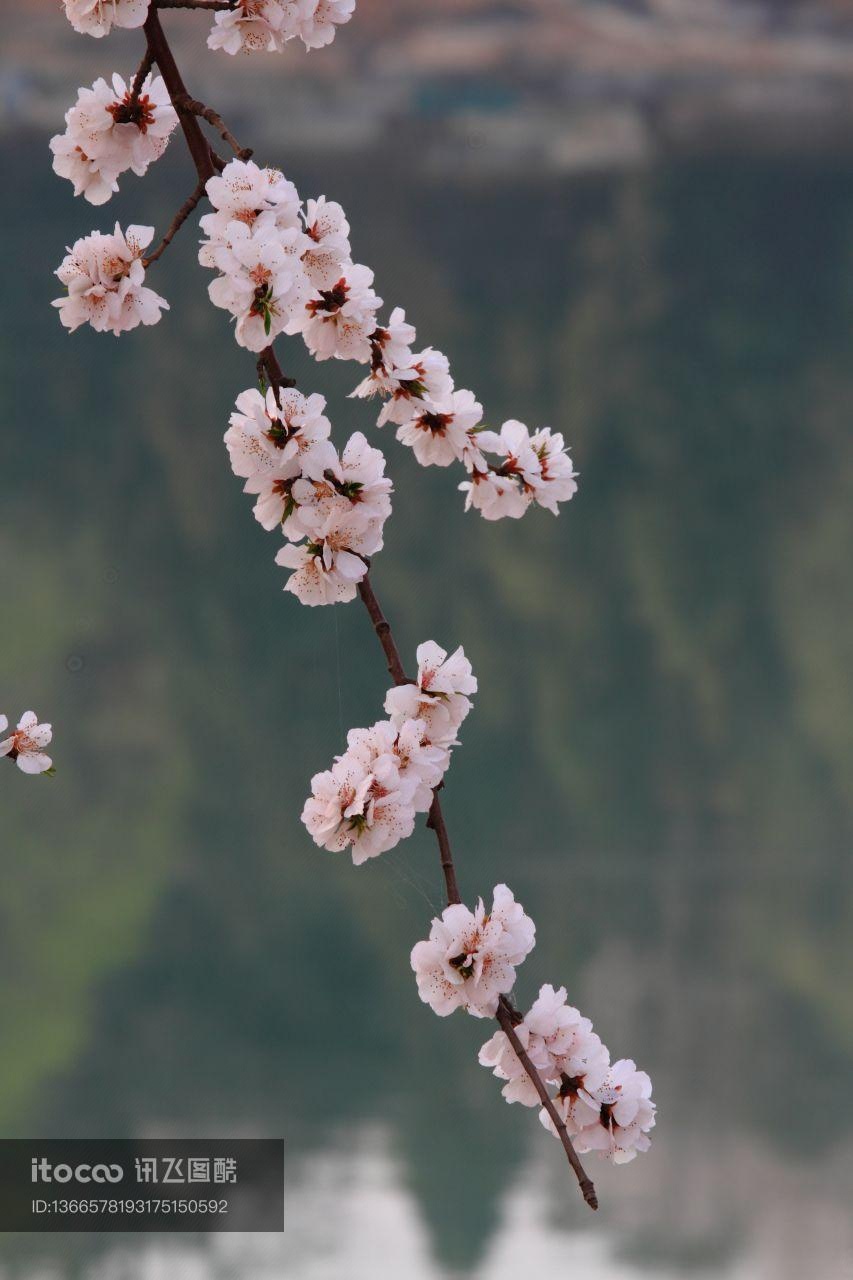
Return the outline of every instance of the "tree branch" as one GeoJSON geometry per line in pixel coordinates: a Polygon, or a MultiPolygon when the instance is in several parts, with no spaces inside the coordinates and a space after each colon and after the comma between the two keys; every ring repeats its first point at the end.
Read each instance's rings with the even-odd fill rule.
{"type": "Polygon", "coordinates": [[[385,655],[389,673],[395,684],[399,686],[413,683],[406,675],[398,648],[389,624],[382,611],[381,607],[372,587],[368,572],[358,585],[358,593],[365,606],[385,655]]]}
{"type": "Polygon", "coordinates": [[[205,187],[203,183],[199,182],[195,189],[176,213],[173,220],[155,251],[143,258],[143,266],[146,268],[159,259],[179,229],[204,197],[205,193],[205,187]]]}
{"type": "Polygon", "coordinates": [[[238,159],[245,161],[251,158],[254,151],[250,148],[243,148],[226,126],[220,115],[211,108],[198,100],[191,98],[188,94],[184,94],[180,99],[175,101],[176,108],[190,112],[194,115],[204,119],[216,128],[225,142],[231,147],[238,159]]]}
{"type": "Polygon", "coordinates": [[[266,378],[274,392],[276,400],[280,407],[279,389],[296,387],[296,380],[284,375],[272,345],[261,351],[256,364],[259,377],[266,378]]]}
{"type": "MultiPolygon", "coordinates": [[[[195,196],[221,164],[200,130],[196,114],[201,114],[218,128],[229,145],[237,147],[218,116],[188,94],[158,18],[156,8],[153,3],[144,27],[150,55],[159,67],[174,107],[179,115],[185,138],[199,177],[199,185],[186,204],[195,201],[185,214],[183,206],[152,259],[159,256],[172,236],[201,198],[195,196]]],[[[587,1204],[593,1209],[599,1207],[595,1190],[575,1151],[565,1124],[557,1111],[544,1083],[521,1043],[515,1029],[520,1016],[506,997],[502,997],[495,1018],[509,1040],[554,1125],[587,1204]]],[[[358,585],[358,592],[370,618],[386,659],[389,673],[396,686],[409,683],[394,636],[373,589],[368,572],[358,585]]],[[[436,835],[449,905],[461,903],[450,841],[436,787],[426,823],[436,835]]],[[[296,381],[284,376],[271,344],[261,352],[257,364],[259,374],[265,370],[273,389],[294,386],[296,381]]],[[[156,0],[160,7],[212,7],[197,0],[188,3],[156,0]]]]}
{"type": "Polygon", "coordinates": [[[549,1117],[553,1123],[578,1182],[584,1198],[591,1209],[598,1210],[598,1201],[594,1186],[585,1171],[575,1150],[564,1121],[558,1112],[538,1071],[531,1061],[516,1032],[516,1011],[506,997],[501,997],[496,1018],[536,1090],[549,1117]]]}
{"type": "Polygon", "coordinates": [[[444,876],[448,905],[458,904],[462,901],[459,891],[454,862],[449,838],[437,788],[433,792],[433,799],[428,815],[426,824],[428,828],[434,831],[439,848],[442,871],[444,876]]]}
{"type": "Polygon", "coordinates": [[[189,96],[159,20],[157,9],[152,4],[145,22],[144,27],[149,52],[159,68],[174,108],[177,112],[186,141],[201,183],[205,182],[217,172],[211,149],[203,134],[196,118],[193,114],[180,106],[180,100],[189,96]]]}
{"type": "Polygon", "coordinates": [[[134,76],[130,92],[130,102],[135,105],[141,91],[143,83],[150,72],[154,61],[150,46],[147,46],[145,53],[134,76]]]}

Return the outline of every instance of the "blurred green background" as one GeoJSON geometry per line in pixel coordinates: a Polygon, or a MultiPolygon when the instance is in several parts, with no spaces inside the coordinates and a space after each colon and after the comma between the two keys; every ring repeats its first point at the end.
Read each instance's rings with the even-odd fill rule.
{"type": "MultiPolygon", "coordinates": [[[[475,1061],[487,1024],[435,1018],[417,999],[407,954],[442,903],[437,855],[426,831],[360,870],[310,844],[298,819],[311,775],[340,751],[347,727],[377,718],[386,682],[380,653],[358,605],[308,611],[282,592],[274,551],[228,467],[222,437],[235,394],[252,383],[252,362],[208,303],[191,225],[176,240],[151,280],[173,308],[158,327],[123,337],[64,333],[48,306],[64,246],[93,226],[150,221],[162,230],[193,181],[179,138],[142,184],[129,175],[109,209],[91,210],[51,173],[46,142],[80,81],[136,60],[138,35],[95,44],[36,6],[28,10],[0,76],[5,272],[0,453],[0,710],[35,709],[54,722],[56,779],[31,781],[0,770],[0,1133],[14,1135],[284,1135],[288,1156],[284,1237],[0,1237],[0,1276],[22,1280],[291,1280],[548,1276],[835,1280],[853,1276],[851,756],[853,457],[853,165],[825,119],[814,115],[808,138],[765,124],[738,145],[714,114],[678,148],[637,96],[604,85],[578,108],[579,70],[530,88],[517,64],[411,78],[405,103],[379,78],[375,99],[395,103],[373,136],[294,139],[290,104],[320,99],[327,71],[253,78],[210,54],[188,53],[187,78],[240,97],[240,136],[268,138],[261,160],[282,164],[304,193],[340,198],[352,220],[354,253],[376,269],[378,291],[449,355],[458,385],[474,387],[492,422],[513,416],[563,429],[582,477],[580,492],[558,521],[542,511],[496,526],[463,514],[456,473],[423,469],[385,432],[397,503],[372,577],[406,655],[428,636],[471,656],[481,689],[447,782],[446,811],[468,900],[506,878],[538,923],[538,946],[518,976],[522,1005],[547,981],[564,984],[613,1050],[651,1072],[660,1114],[651,1152],[624,1169],[595,1166],[603,1209],[592,1219],[573,1187],[558,1147],[475,1061]],[[647,132],[642,154],[523,162],[494,141],[540,109],[571,137],[617,97],[647,132]]],[[[338,439],[359,428],[378,442],[369,406],[346,399],[354,367],[312,364],[295,340],[282,353],[302,388],[326,393],[338,439]]],[[[351,48],[353,93],[384,48],[376,3],[337,36],[334,68],[351,48]]],[[[197,50],[202,34],[177,15],[184,49],[197,50]]],[[[464,5],[484,21],[513,6],[464,5]]],[[[658,115],[673,100],[659,78],[658,115]]],[[[346,119],[346,76],[334,91],[346,119]]]]}

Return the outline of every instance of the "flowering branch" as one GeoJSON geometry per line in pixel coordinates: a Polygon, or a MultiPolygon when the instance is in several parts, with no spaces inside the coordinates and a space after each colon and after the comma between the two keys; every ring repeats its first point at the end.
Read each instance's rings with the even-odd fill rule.
{"type": "Polygon", "coordinates": [[[505,996],[499,1002],[496,1017],[515,1054],[533,1085],[546,1113],[550,1119],[562,1144],[569,1162],[576,1176],[585,1201],[593,1211],[598,1209],[598,1200],[594,1185],[586,1173],[577,1155],[564,1119],[558,1112],[538,1071],[531,1061],[518,1035],[515,1027],[523,1020],[505,996]]]}
{"type": "MultiPolygon", "coordinates": [[[[254,352],[260,387],[240,393],[225,437],[232,468],[255,498],[255,519],[285,537],[275,561],[292,571],[284,589],[312,607],[360,598],[374,627],[393,683],[385,698],[386,719],[348,732],[347,747],[328,771],[314,775],[301,818],[318,847],[350,852],[355,866],[380,855],[411,834],[419,813],[436,836],[448,905],[410,955],[421,999],[442,1017],[461,1007],[473,1016],[496,1019],[499,1029],[481,1049],[478,1060],[504,1082],[505,1100],[539,1108],[540,1121],[560,1139],[588,1206],[597,1208],[596,1193],[577,1156],[597,1150],[621,1164],[647,1148],[655,1114],[649,1078],[627,1058],[613,1062],[589,1021],[567,1003],[566,989],[544,985],[526,1015],[510,1002],[517,969],[535,945],[535,926],[505,884],[495,886],[491,908],[464,906],[439,793],[478,683],[461,647],[450,655],[431,640],[418,645],[416,675],[410,679],[370,578],[371,558],[381,549],[393,491],[382,453],[356,431],[340,453],[333,444],[323,396],[303,396],[283,373],[273,346],[278,334],[300,334],[315,359],[355,360],[369,370],[352,395],[382,399],[377,426],[390,422],[422,465],[463,465],[467,503],[488,520],[521,517],[535,504],[555,513],[576,491],[576,476],[560,435],[510,420],[498,432],[487,430],[473,392],[455,388],[446,356],[430,347],[414,352],[415,330],[398,307],[380,324],[372,270],[352,261],[348,222],[341,206],[322,197],[304,202],[283,173],[254,165],[216,112],[189,96],[160,23],[157,7],[222,7],[201,1],[113,0],[109,8],[88,0],[64,0],[69,17],[78,29],[104,35],[111,25],[144,27],[148,51],[129,91],[118,76],[82,91],[66,117],[67,133],[53,139],[54,167],[94,204],[108,199],[124,171],[145,172],[179,122],[199,179],[155,252],[142,257],[154,229],[134,226],[79,239],[57,272],[69,293],[54,303],[69,330],[84,322],[114,333],[156,322],[169,305],[145,284],[145,273],[205,195],[214,210],[201,218],[200,262],[218,273],[207,289],[212,302],[233,316],[237,343],[254,352]],[[200,118],[215,127],[237,156],[225,164],[201,132],[200,118]]],[[[355,0],[241,0],[216,15],[207,45],[228,53],[278,50],[297,36],[310,49],[326,43],[351,15],[355,0]]]]}

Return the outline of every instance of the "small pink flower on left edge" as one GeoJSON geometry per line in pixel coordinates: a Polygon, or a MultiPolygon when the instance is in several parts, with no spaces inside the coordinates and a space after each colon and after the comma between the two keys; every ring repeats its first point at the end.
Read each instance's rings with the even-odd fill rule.
{"type": "MultiPolygon", "coordinates": [[[[35,712],[27,710],[21,718],[15,731],[0,743],[0,757],[7,756],[16,761],[19,769],[25,773],[35,775],[52,770],[52,759],[42,751],[52,740],[52,726],[48,724],[40,724],[35,712]]],[[[8,730],[8,718],[4,715],[0,715],[0,734],[8,730]]]]}

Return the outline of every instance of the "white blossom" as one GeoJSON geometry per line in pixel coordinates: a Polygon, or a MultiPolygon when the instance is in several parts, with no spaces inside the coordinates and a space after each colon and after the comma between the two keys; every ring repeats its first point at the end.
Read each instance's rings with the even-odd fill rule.
{"type": "Polygon", "coordinates": [[[236,319],[235,336],[238,344],[258,353],[286,328],[293,314],[300,306],[303,280],[297,256],[288,251],[288,242],[292,243],[301,233],[294,228],[282,230],[276,225],[273,213],[259,216],[253,227],[234,221],[229,224],[230,244],[221,250],[217,264],[226,272],[209,283],[208,292],[213,304],[226,310],[236,319]]]}
{"type": "MultiPolygon", "coordinates": [[[[52,760],[43,750],[52,741],[52,726],[47,723],[39,723],[36,713],[30,710],[25,712],[19,721],[16,730],[9,736],[0,742],[0,757],[9,757],[14,760],[21,771],[27,774],[33,775],[46,772],[52,768],[52,760]]],[[[5,715],[0,715],[0,734],[7,732],[9,722],[5,715]]]]}
{"type": "MultiPolygon", "coordinates": [[[[655,1125],[655,1105],[651,1100],[651,1081],[646,1073],[638,1070],[632,1060],[621,1059],[611,1065],[603,1080],[593,1086],[576,1089],[574,1081],[566,1081],[554,1103],[573,1137],[573,1142],[578,1153],[599,1152],[618,1164],[629,1162],[650,1147],[649,1132],[655,1125]]],[[[543,1109],[540,1113],[540,1119],[548,1131],[555,1132],[551,1119],[543,1109]]]]}
{"type": "Polygon", "coordinates": [[[216,231],[229,221],[236,220],[251,227],[260,213],[273,211],[280,226],[297,226],[299,221],[300,199],[295,185],[277,169],[259,166],[254,162],[235,159],[228,162],[220,175],[212,176],[206,183],[206,193],[216,213],[205,215],[200,221],[201,228],[209,235],[208,227],[216,231]],[[223,215],[225,223],[216,220],[216,214],[223,215]]]}
{"type": "Polygon", "coordinates": [[[400,766],[409,767],[396,753],[397,729],[385,720],[367,729],[353,729],[348,734],[347,751],[336,760],[332,769],[312,778],[312,792],[303,809],[302,819],[315,843],[336,852],[351,847],[353,862],[357,865],[388,850],[413,832],[416,811],[414,803],[419,781],[414,775],[405,776],[400,766]]]}
{"type": "Polygon", "coordinates": [[[331,427],[324,413],[325,401],[319,394],[306,397],[294,388],[279,389],[276,393],[271,387],[264,396],[254,388],[239,395],[224,438],[234,473],[245,479],[244,492],[258,496],[253,515],[267,531],[287,521],[294,510],[293,485],[301,477],[322,478],[326,470],[338,466],[338,456],[329,438],[331,427]]]}
{"type": "Polygon", "coordinates": [[[349,21],[355,9],[355,0],[294,0],[292,6],[296,11],[295,21],[297,34],[308,50],[325,46],[334,40],[337,26],[349,21]]]}
{"type": "MultiPolygon", "coordinates": [[[[388,421],[401,425],[410,419],[421,401],[441,402],[453,393],[453,382],[449,372],[449,362],[443,353],[430,347],[420,352],[413,354],[408,364],[390,366],[383,375],[381,391],[389,397],[379,414],[377,425],[382,426],[388,421]]],[[[355,394],[361,396],[375,394],[369,378],[356,389],[355,394]]]]}
{"type": "Polygon", "coordinates": [[[470,479],[459,485],[460,490],[467,493],[465,510],[473,509],[478,510],[485,519],[492,521],[506,517],[517,519],[523,516],[529,507],[532,495],[524,491],[514,475],[503,476],[491,470],[482,471],[476,468],[470,474],[470,479]]]}
{"type": "Polygon", "coordinates": [[[531,446],[539,459],[540,473],[533,486],[536,503],[555,514],[559,513],[559,503],[570,500],[577,490],[577,474],[574,470],[572,462],[565,448],[563,437],[560,433],[552,433],[549,428],[543,428],[531,437],[531,446]]]}
{"type": "Polygon", "coordinates": [[[106,234],[95,231],[75,242],[55,274],[68,289],[67,296],[52,302],[59,310],[61,321],[71,332],[86,322],[98,331],[109,331],[117,335],[140,324],[150,325],[159,321],[161,310],[168,310],[168,303],[144,284],[145,274],[141,253],[153,238],[153,228],[131,225],[124,233],[116,222],[114,233],[106,234]]]}
{"type": "Polygon", "coordinates": [[[302,254],[303,269],[310,284],[316,290],[331,289],[340,279],[350,261],[351,255],[349,236],[350,228],[342,206],[321,196],[307,201],[303,217],[305,232],[310,242],[302,254]]]}
{"type": "Polygon", "coordinates": [[[349,439],[342,454],[336,472],[339,490],[369,519],[386,519],[390,513],[392,482],[385,474],[385,458],[381,451],[369,444],[362,432],[356,432],[349,439]]]}
{"type": "Polygon", "coordinates": [[[130,88],[120,76],[114,73],[111,86],[101,77],[89,88],[80,88],[75,104],[65,113],[66,131],[50,140],[54,171],[73,182],[75,196],[83,195],[93,205],[103,204],[118,188],[117,178],[128,169],[142,177],[151,163],[162,154],[178,120],[161,76],[147,76],[135,101],[130,88]]]}
{"type": "Polygon", "coordinates": [[[416,683],[396,686],[388,690],[385,701],[385,712],[399,725],[412,718],[424,721],[428,738],[433,745],[446,748],[456,745],[458,730],[471,708],[470,695],[477,691],[477,681],[461,646],[448,658],[447,652],[433,641],[426,641],[417,648],[418,669],[416,683]]]}
{"type": "Polygon", "coordinates": [[[62,0],[67,18],[76,31],[98,38],[107,34],[113,26],[121,28],[136,28],[143,25],[148,14],[149,0],[62,0]]]}
{"type": "Polygon", "coordinates": [[[319,506],[315,511],[308,507],[299,511],[300,526],[309,530],[307,542],[297,545],[287,544],[276,554],[276,564],[295,570],[283,588],[294,594],[305,605],[317,605],[350,601],[357,593],[357,585],[367,573],[366,558],[382,548],[381,523],[365,516],[352,504],[343,499],[337,502],[319,506]]]}
{"type": "Polygon", "coordinates": [[[536,928],[506,886],[501,884],[494,889],[492,912],[486,913],[482,899],[473,913],[462,904],[451,905],[433,922],[428,939],[416,944],[411,953],[411,965],[416,975],[420,998],[442,1017],[461,1007],[477,1017],[494,1016],[500,996],[509,992],[514,985],[516,968],[533,949],[536,928]]]}
{"type": "Polygon", "coordinates": [[[431,694],[440,694],[448,696],[474,694],[477,690],[477,681],[473,674],[471,664],[460,645],[450,656],[435,641],[427,641],[418,646],[416,654],[418,666],[417,673],[417,684],[422,691],[431,694]]]}
{"type": "Polygon", "coordinates": [[[454,461],[485,464],[477,443],[475,429],[482,420],[482,408],[470,390],[458,390],[439,401],[428,400],[419,402],[412,417],[397,428],[397,439],[412,448],[416,458],[423,465],[449,466],[454,461]]]}
{"type": "Polygon", "coordinates": [[[376,313],[382,302],[372,289],[373,273],[366,265],[348,263],[344,265],[344,273],[330,289],[316,290],[306,303],[304,311],[295,321],[292,332],[301,332],[308,349],[317,360],[333,358],[367,362],[371,357],[370,337],[376,326],[376,313]]]}
{"type": "Polygon", "coordinates": [[[299,37],[308,49],[321,47],[333,41],[337,26],[348,21],[354,12],[355,0],[239,0],[235,8],[216,13],[213,27],[208,37],[208,48],[222,50],[230,54],[281,51],[287,42],[299,37]]]}
{"type": "MultiPolygon", "coordinates": [[[[566,988],[556,989],[545,983],[531,1008],[514,1030],[544,1082],[561,1084],[565,1078],[571,1080],[575,1095],[581,1090],[598,1087],[604,1080],[609,1064],[609,1054],[587,1019],[567,1003],[566,988]]],[[[539,1095],[503,1031],[499,1031],[480,1049],[479,1060],[482,1065],[492,1067],[495,1075],[506,1082],[502,1092],[508,1102],[519,1102],[527,1106],[540,1105],[539,1095]]]]}
{"type": "Polygon", "coordinates": [[[303,536],[316,541],[326,527],[330,518],[338,519],[351,513],[357,517],[363,533],[358,550],[365,555],[372,555],[381,548],[383,526],[391,511],[391,480],[384,475],[385,459],[381,452],[368,444],[362,433],[357,432],[350,438],[340,458],[333,449],[316,455],[314,467],[310,471],[303,467],[303,473],[293,484],[291,492],[292,514],[284,530],[289,539],[298,540],[303,536]],[[315,465],[318,458],[323,461],[322,470],[315,465]]]}
{"type": "Polygon", "coordinates": [[[293,38],[296,33],[294,6],[274,0],[239,0],[234,8],[215,12],[214,24],[207,38],[207,46],[213,50],[221,50],[229,54],[265,52],[280,52],[288,40],[293,38]]]}
{"type": "MultiPolygon", "coordinates": [[[[416,374],[412,367],[414,359],[411,348],[416,338],[416,328],[405,320],[405,310],[398,307],[393,310],[387,325],[377,325],[370,337],[371,359],[371,373],[350,393],[351,397],[368,398],[378,395],[389,397],[399,386],[399,371],[409,371],[414,378],[416,374]]],[[[413,403],[407,412],[413,413],[416,407],[413,403]]],[[[447,386],[452,389],[449,376],[447,386]]]]}
{"type": "Polygon", "coordinates": [[[431,740],[426,721],[411,718],[403,722],[399,729],[394,725],[396,736],[394,751],[397,758],[400,779],[412,786],[411,804],[416,812],[427,812],[431,807],[434,789],[441,781],[448,767],[450,759],[449,748],[435,745],[431,740]]]}

